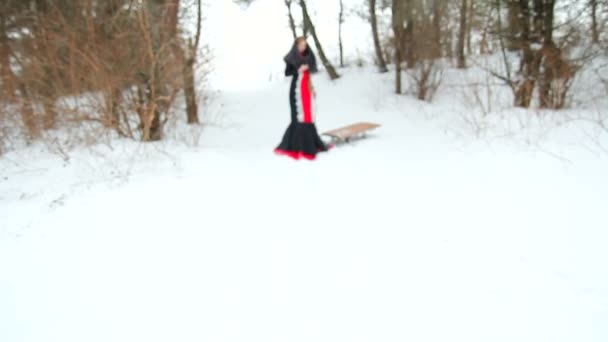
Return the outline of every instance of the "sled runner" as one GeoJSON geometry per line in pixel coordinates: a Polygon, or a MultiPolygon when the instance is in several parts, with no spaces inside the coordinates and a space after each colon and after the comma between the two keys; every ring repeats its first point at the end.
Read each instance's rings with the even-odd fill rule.
{"type": "Polygon", "coordinates": [[[346,142],[346,143],[350,142],[354,138],[365,138],[367,133],[381,126],[378,124],[362,122],[326,132],[322,134],[331,138],[333,142],[341,143],[346,142]]]}

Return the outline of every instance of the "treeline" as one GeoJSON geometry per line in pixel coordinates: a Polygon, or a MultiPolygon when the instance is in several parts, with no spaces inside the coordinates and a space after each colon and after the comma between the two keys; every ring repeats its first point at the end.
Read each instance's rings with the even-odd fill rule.
{"type": "MultiPolygon", "coordinates": [[[[0,6],[0,153],[9,122],[18,122],[28,141],[34,141],[49,131],[71,123],[83,125],[89,123],[125,137],[147,141],[161,140],[176,99],[185,99],[184,121],[193,124],[199,123],[200,94],[197,90],[196,68],[209,58],[200,48],[202,11],[200,0],[1,0],[0,6]],[[194,31],[185,34],[180,29],[185,14],[196,23],[194,31]],[[69,106],[70,99],[79,101],[77,106],[69,106]]],[[[373,56],[380,72],[395,71],[395,93],[412,93],[420,99],[430,101],[442,81],[443,70],[447,65],[459,68],[480,67],[512,89],[514,106],[559,109],[568,105],[568,92],[575,78],[585,64],[598,54],[607,54],[605,30],[608,15],[608,0],[359,0],[359,14],[369,19],[373,56]],[[486,57],[501,61],[498,65],[475,65],[486,57]]],[[[331,79],[339,79],[341,70],[331,63],[336,60],[343,67],[349,47],[342,44],[343,23],[353,12],[353,2],[344,0],[321,0],[335,3],[337,13],[336,36],[318,32],[315,23],[314,0],[283,0],[286,16],[286,28],[290,28],[294,36],[308,36],[331,79]],[[339,56],[328,56],[321,42],[337,41],[339,56]]],[[[247,5],[256,0],[233,0],[247,5]]]]}
{"type": "Polygon", "coordinates": [[[365,0],[368,7],[377,65],[382,73],[387,71],[387,62],[393,61],[395,65],[395,92],[403,93],[402,68],[406,68],[412,79],[417,96],[421,99],[430,99],[437,88],[441,78],[440,61],[451,60],[457,68],[468,68],[470,56],[496,54],[502,56],[503,66],[489,71],[512,89],[515,106],[528,108],[535,102],[541,108],[561,109],[565,106],[569,89],[576,74],[584,63],[593,56],[594,47],[602,43],[608,1],[602,0],[457,0],[453,1],[433,0],[365,0]],[[389,8],[392,21],[392,36],[384,39],[379,35],[377,12],[389,8]]]}
{"type": "Polygon", "coordinates": [[[201,1],[192,0],[187,4],[199,20],[196,34],[187,37],[179,30],[180,10],[186,0],[77,0],[2,0],[0,4],[0,102],[18,111],[29,140],[37,139],[46,130],[57,128],[68,120],[101,124],[123,136],[149,141],[162,140],[164,126],[176,96],[183,91],[187,107],[185,120],[189,123],[198,123],[198,102],[195,84],[195,67],[198,61],[205,58],[198,53],[201,33],[201,1]],[[59,99],[88,97],[87,108],[68,114],[58,109],[59,99]]]}
{"type": "MultiPolygon", "coordinates": [[[[567,106],[569,91],[575,77],[584,65],[599,54],[606,55],[607,50],[604,34],[608,12],[608,0],[360,0],[365,9],[358,14],[368,19],[373,43],[373,57],[380,72],[388,72],[391,64],[395,73],[395,93],[412,93],[420,99],[430,101],[442,83],[443,69],[448,66],[464,69],[469,67],[485,57],[500,57],[501,65],[485,66],[486,71],[505,84],[512,90],[514,106],[528,108],[535,105],[541,108],[560,109],[567,106]],[[403,75],[408,77],[407,90],[403,75]],[[390,17],[387,31],[386,17],[390,17]]],[[[331,79],[336,79],[340,76],[324,51],[311,16],[307,0],[283,0],[286,6],[288,23],[294,36],[304,35],[311,38],[331,79]]],[[[342,28],[345,16],[344,0],[331,0],[339,12],[337,18],[337,35],[326,39],[338,42],[340,66],[344,66],[344,50],[349,50],[342,43],[342,28]]],[[[237,0],[248,4],[256,0],[237,0]]]]}

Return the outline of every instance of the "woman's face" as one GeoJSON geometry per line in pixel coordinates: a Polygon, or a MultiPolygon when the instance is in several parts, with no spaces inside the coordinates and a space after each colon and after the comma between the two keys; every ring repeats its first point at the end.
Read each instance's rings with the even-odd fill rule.
{"type": "Polygon", "coordinates": [[[302,40],[298,42],[297,46],[298,50],[300,53],[304,53],[306,51],[307,47],[307,42],[304,40],[302,40]]]}

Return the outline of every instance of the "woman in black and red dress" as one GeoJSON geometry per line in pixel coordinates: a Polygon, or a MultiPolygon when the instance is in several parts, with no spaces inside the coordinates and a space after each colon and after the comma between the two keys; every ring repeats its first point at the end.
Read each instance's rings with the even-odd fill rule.
{"type": "Polygon", "coordinates": [[[289,96],[291,111],[291,122],[284,135],[282,142],[275,150],[276,154],[285,155],[297,159],[305,158],[311,160],[315,159],[317,153],[327,151],[328,148],[320,138],[315,125],[314,109],[313,102],[314,92],[311,81],[311,74],[318,72],[316,58],[314,54],[303,37],[296,39],[294,45],[291,50],[284,59],[286,65],[285,76],[292,76],[292,78],[289,96]]]}

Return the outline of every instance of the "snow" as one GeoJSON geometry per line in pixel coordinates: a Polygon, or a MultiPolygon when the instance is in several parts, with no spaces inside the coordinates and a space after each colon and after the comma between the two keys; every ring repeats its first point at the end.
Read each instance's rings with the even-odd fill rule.
{"type": "MultiPolygon", "coordinates": [[[[370,138],[337,148],[311,162],[277,157],[272,153],[289,121],[287,98],[288,80],[272,76],[254,86],[265,74],[281,71],[270,54],[255,60],[263,71],[248,73],[242,67],[218,69],[216,76],[227,81],[202,118],[210,124],[197,129],[176,125],[177,134],[159,144],[142,144],[121,140],[71,151],[67,160],[37,145],[5,155],[0,160],[0,342],[131,341],[535,341],[608,341],[608,182],[608,157],[590,144],[606,144],[605,136],[588,134],[597,126],[571,117],[594,115],[593,107],[572,112],[532,112],[507,109],[507,93],[496,90],[494,114],[485,115],[456,83],[478,77],[476,71],[450,71],[433,105],[417,101],[410,96],[391,95],[392,75],[377,75],[372,68],[343,69],[344,78],[332,83],[323,75],[316,76],[320,131],[363,120],[384,125],[370,138]],[[483,129],[476,132],[464,118],[474,118],[483,129]],[[245,71],[245,85],[239,85],[235,77],[245,71]]],[[[245,43],[231,35],[221,50],[227,54],[245,43]]]]}

